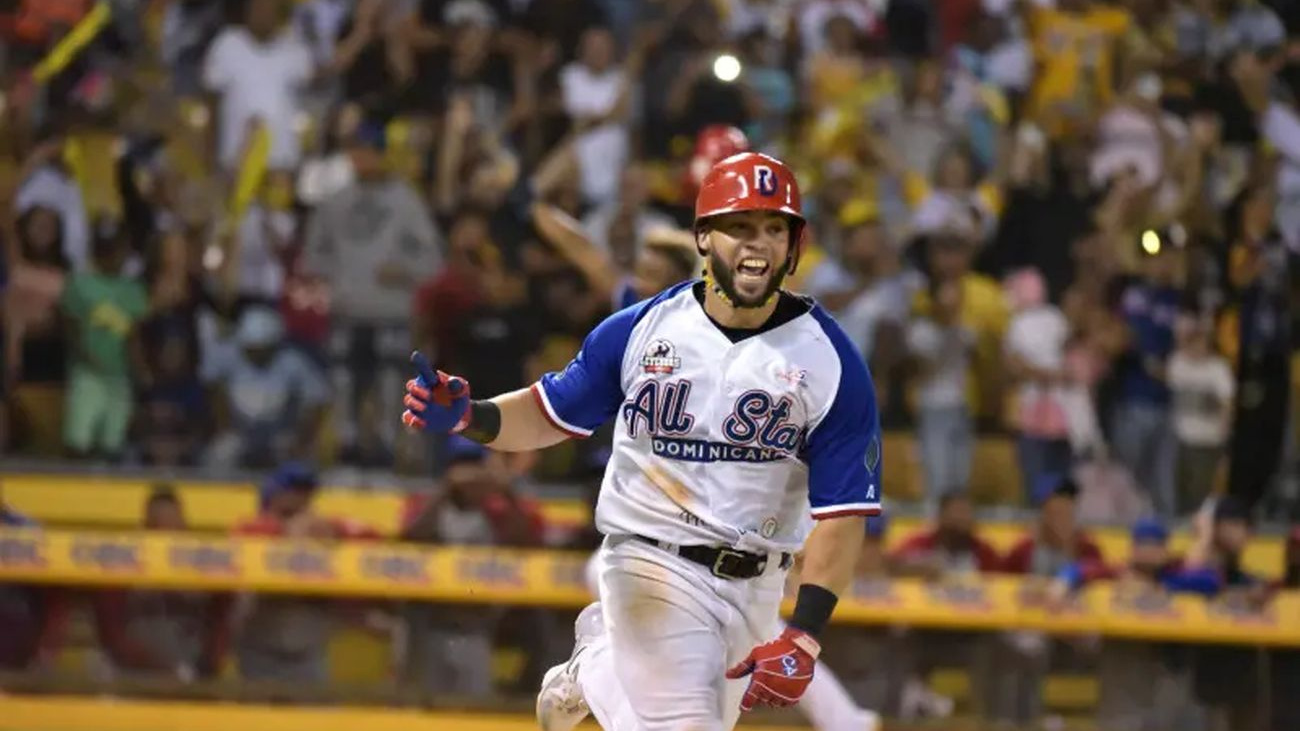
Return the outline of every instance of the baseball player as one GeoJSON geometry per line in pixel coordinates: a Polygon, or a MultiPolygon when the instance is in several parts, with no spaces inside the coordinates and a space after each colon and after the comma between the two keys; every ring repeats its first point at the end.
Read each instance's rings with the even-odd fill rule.
{"type": "Polygon", "coordinates": [[[548,672],[538,703],[539,720],[546,731],[571,729],[590,711],[607,731],[720,731],[733,728],[742,710],[795,704],[809,686],[820,647],[817,640],[851,578],[867,516],[880,512],[880,444],[874,392],[865,364],[830,316],[812,301],[781,291],[782,279],[797,267],[804,223],[797,183],[785,164],[765,155],[744,152],[721,161],[706,175],[697,198],[695,236],[706,266],[704,279],[685,282],[607,318],[587,337],[577,357],[561,372],[548,374],[530,388],[484,400],[472,399],[465,379],[433,372],[420,354],[413,356],[421,375],[407,384],[405,423],[412,428],[459,433],[503,451],[538,449],[590,433],[612,417],[618,420],[596,514],[596,525],[606,537],[600,552],[600,597],[578,620],[576,649],[569,662],[548,672]],[[784,629],[778,620],[785,574],[801,549],[805,562],[793,617],[784,629]]]}

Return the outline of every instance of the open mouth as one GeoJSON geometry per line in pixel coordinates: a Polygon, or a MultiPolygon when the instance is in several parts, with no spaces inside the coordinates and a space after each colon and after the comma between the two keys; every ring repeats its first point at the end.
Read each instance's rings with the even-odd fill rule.
{"type": "Polygon", "coordinates": [[[738,274],[745,277],[759,278],[765,276],[770,267],[769,263],[765,260],[753,257],[749,257],[741,260],[737,265],[736,269],[738,274]]]}

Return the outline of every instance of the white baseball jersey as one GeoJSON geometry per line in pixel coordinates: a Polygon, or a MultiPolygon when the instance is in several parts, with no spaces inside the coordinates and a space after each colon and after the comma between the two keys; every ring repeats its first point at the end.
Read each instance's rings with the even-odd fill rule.
{"type": "Polygon", "coordinates": [[[552,425],[573,436],[586,437],[614,416],[615,436],[596,511],[596,525],[605,535],[642,535],[672,544],[722,544],[753,551],[800,550],[814,519],[848,515],[869,515],[879,513],[881,452],[874,390],[865,363],[828,313],[810,300],[782,295],[788,320],[734,340],[703,312],[703,282],[681,283],[655,297],[611,315],[589,334],[576,358],[561,372],[546,374],[532,389],[552,425]]]}

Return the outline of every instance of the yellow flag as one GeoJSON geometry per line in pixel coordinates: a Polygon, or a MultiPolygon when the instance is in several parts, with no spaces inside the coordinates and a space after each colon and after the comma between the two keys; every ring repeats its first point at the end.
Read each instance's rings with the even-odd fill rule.
{"type": "Polygon", "coordinates": [[[254,199],[259,193],[267,171],[271,142],[270,133],[265,124],[258,122],[252,127],[251,138],[247,146],[237,175],[235,188],[231,197],[228,224],[233,228],[241,220],[254,199]]]}
{"type": "Polygon", "coordinates": [[[112,14],[108,2],[100,2],[58,43],[34,69],[33,78],[39,83],[44,83],[68,66],[76,57],[107,25],[112,14]]]}

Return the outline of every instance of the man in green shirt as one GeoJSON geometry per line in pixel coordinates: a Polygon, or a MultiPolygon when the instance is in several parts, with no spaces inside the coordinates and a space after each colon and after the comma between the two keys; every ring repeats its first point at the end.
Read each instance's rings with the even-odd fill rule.
{"type": "Polygon", "coordinates": [[[118,234],[97,238],[94,245],[94,269],[71,277],[62,295],[61,305],[71,325],[69,380],[65,398],[64,441],[69,450],[80,456],[95,452],[114,458],[121,456],[133,407],[131,375],[136,327],[148,311],[148,294],[142,283],[121,273],[126,253],[125,243],[118,234]]]}

